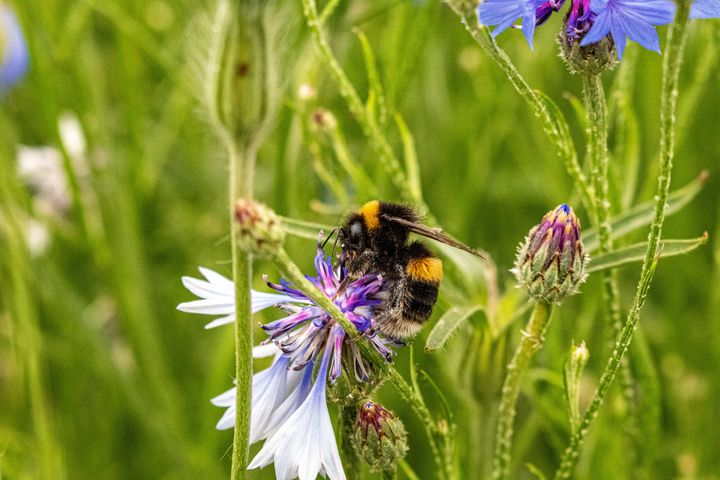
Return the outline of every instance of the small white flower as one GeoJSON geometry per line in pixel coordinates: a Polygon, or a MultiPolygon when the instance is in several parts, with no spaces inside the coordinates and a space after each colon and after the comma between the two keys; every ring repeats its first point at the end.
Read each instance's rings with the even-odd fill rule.
{"type": "MultiPolygon", "coordinates": [[[[184,312],[208,315],[222,315],[204,326],[208,329],[235,322],[235,298],[234,283],[225,277],[209,269],[201,267],[198,269],[207,281],[190,277],[183,277],[182,282],[187,289],[202,299],[178,304],[177,309],[184,312]]],[[[298,302],[290,296],[282,294],[273,294],[251,290],[251,311],[255,313],[269,307],[288,302],[298,302]]]]}
{"type": "Polygon", "coordinates": [[[64,215],[71,206],[70,193],[66,176],[62,166],[62,156],[57,149],[50,147],[34,147],[19,145],[17,151],[18,175],[32,191],[36,210],[42,214],[49,216],[64,215]]]}
{"type": "Polygon", "coordinates": [[[301,480],[313,480],[319,475],[326,476],[331,480],[346,480],[344,474],[333,429],[326,402],[326,380],[331,348],[326,346],[321,365],[314,384],[309,394],[302,403],[267,441],[248,467],[248,469],[260,468],[274,463],[277,480],[291,480],[297,477],[301,480]]]}

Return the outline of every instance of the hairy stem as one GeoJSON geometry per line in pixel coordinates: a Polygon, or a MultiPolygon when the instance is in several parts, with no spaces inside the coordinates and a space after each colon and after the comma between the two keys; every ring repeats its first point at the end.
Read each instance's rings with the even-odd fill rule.
{"type": "Polygon", "coordinates": [[[676,111],[679,73],[687,36],[687,28],[690,5],[689,1],[678,2],[675,20],[670,28],[668,42],[665,51],[661,92],[661,120],[660,167],[653,219],[648,237],[648,244],[637,288],[632,306],[606,367],[603,372],[595,394],[581,421],[579,429],[571,438],[570,443],[562,456],[560,465],[555,475],[556,480],[570,478],[578,460],[585,437],[608,392],[623,358],[629,347],[652,281],[658,258],[658,247],[662,232],[670,183],[674,152],[676,111]]]}
{"type": "Polygon", "coordinates": [[[513,425],[516,412],[516,405],[523,377],[529,366],[533,356],[542,346],[544,342],[544,335],[550,321],[551,305],[543,301],[537,301],[527,327],[522,333],[521,341],[507,368],[507,375],[503,384],[499,410],[499,416],[496,430],[495,445],[493,461],[493,479],[499,480],[508,478],[510,471],[511,450],[513,434],[513,425]]]}
{"type": "Polygon", "coordinates": [[[241,152],[230,148],[229,155],[230,178],[229,183],[229,197],[232,261],[232,266],[235,289],[235,320],[236,404],[236,417],[233,440],[231,479],[245,479],[248,460],[252,388],[252,345],[251,302],[250,293],[252,270],[252,259],[250,253],[242,252],[238,247],[238,231],[235,227],[234,210],[233,206],[237,198],[250,198],[252,194],[251,185],[241,181],[254,168],[255,155],[251,148],[241,152]]]}

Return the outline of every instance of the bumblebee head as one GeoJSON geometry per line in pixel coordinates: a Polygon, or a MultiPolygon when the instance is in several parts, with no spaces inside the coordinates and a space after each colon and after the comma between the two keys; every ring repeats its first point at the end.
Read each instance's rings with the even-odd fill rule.
{"type": "Polygon", "coordinates": [[[346,266],[350,275],[360,275],[369,267],[370,258],[374,253],[375,246],[373,240],[380,234],[381,226],[381,203],[376,200],[364,204],[359,210],[349,214],[338,231],[338,236],[346,262],[346,266]]]}

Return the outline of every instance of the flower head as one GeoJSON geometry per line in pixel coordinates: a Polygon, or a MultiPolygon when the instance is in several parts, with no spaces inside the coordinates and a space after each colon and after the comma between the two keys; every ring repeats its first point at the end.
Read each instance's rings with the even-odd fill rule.
{"type": "Polygon", "coordinates": [[[519,283],[532,297],[556,304],[567,296],[577,293],[579,285],[586,279],[585,267],[589,258],[584,249],[580,236],[580,221],[569,206],[562,204],[544,216],[542,222],[531,230],[525,240],[520,246],[513,271],[519,283]]]}
{"type": "Polygon", "coordinates": [[[381,471],[394,468],[398,460],[404,457],[407,451],[407,435],[403,423],[391,412],[378,403],[371,401],[366,401],[359,408],[354,433],[351,438],[353,446],[360,457],[369,465],[372,470],[381,471]]]}
{"type": "MultiPolygon", "coordinates": [[[[564,41],[572,45],[579,40],[581,47],[598,44],[609,34],[617,48],[617,55],[621,59],[628,38],[651,50],[659,51],[659,40],[654,27],[671,23],[676,6],[672,0],[571,0],[565,23],[564,41]]],[[[518,19],[522,17],[522,29],[528,43],[532,47],[532,38],[535,27],[543,24],[555,12],[559,12],[566,0],[485,0],[478,8],[478,18],[481,25],[496,25],[493,35],[497,35],[513,25],[518,19]]],[[[718,15],[718,0],[698,0],[693,7],[693,14],[699,18],[718,15]]]]}
{"type": "MultiPolygon", "coordinates": [[[[276,354],[272,367],[253,375],[250,442],[268,440],[248,468],[256,468],[275,463],[277,479],[314,478],[319,473],[333,479],[344,479],[334,435],[327,408],[326,384],[335,382],[345,372],[353,372],[355,381],[364,382],[371,380],[372,367],[362,356],[356,343],[328,313],[317,305],[303,292],[284,280],[278,284],[265,281],[278,294],[251,291],[252,312],[276,305],[288,315],[261,326],[268,336],[263,347],[256,347],[254,354],[276,354]]],[[[315,264],[317,276],[307,278],[340,308],[357,330],[357,335],[367,337],[376,350],[390,362],[393,354],[391,347],[400,343],[378,332],[375,317],[376,309],[387,296],[382,276],[370,274],[346,282],[346,271],[342,259],[337,266],[321,247],[322,235],[318,242],[315,264]]],[[[202,299],[180,304],[177,309],[187,312],[221,316],[205,327],[210,328],[235,321],[234,282],[210,270],[200,268],[206,280],[184,277],[183,284],[202,299]]],[[[227,409],[217,425],[218,429],[233,428],[235,421],[235,388],[213,398],[212,403],[227,409]]]]}
{"type": "Polygon", "coordinates": [[[282,245],[285,234],[279,218],[272,209],[258,202],[247,199],[238,199],[235,205],[234,214],[238,230],[238,243],[241,248],[261,258],[272,258],[282,245]]]}
{"type": "Polygon", "coordinates": [[[597,14],[592,26],[581,42],[581,46],[586,46],[598,42],[607,35],[611,35],[617,49],[618,57],[622,58],[628,37],[645,48],[660,53],[660,47],[658,35],[654,27],[671,23],[674,17],[675,5],[672,0],[591,0],[591,9],[597,14]]]}
{"type": "Polygon", "coordinates": [[[5,92],[22,78],[26,73],[28,66],[28,51],[26,43],[17,18],[10,8],[4,3],[0,3],[0,93],[5,92]]]}

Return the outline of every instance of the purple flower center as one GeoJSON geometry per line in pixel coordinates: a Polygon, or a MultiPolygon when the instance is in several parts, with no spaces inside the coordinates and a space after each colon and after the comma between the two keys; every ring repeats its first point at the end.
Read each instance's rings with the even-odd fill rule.
{"type": "MultiPolygon", "coordinates": [[[[269,336],[268,341],[273,341],[291,361],[291,367],[297,370],[302,369],[326,349],[332,348],[332,359],[328,377],[333,383],[342,373],[343,349],[349,350],[350,355],[346,357],[353,363],[357,380],[369,380],[369,365],[361,356],[353,338],[345,333],[330,315],[305,294],[283,279],[279,284],[269,282],[265,276],[265,281],[270,288],[296,299],[300,304],[290,303],[277,305],[290,315],[261,326],[269,336]]],[[[386,297],[382,276],[378,274],[368,274],[348,282],[340,293],[340,287],[346,280],[347,274],[343,259],[335,266],[332,257],[325,254],[319,241],[314,262],[317,276],[306,276],[310,281],[337,305],[355,327],[359,335],[368,337],[378,352],[391,362],[393,352],[389,347],[401,343],[377,333],[375,317],[377,308],[386,297]]]]}

